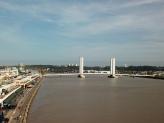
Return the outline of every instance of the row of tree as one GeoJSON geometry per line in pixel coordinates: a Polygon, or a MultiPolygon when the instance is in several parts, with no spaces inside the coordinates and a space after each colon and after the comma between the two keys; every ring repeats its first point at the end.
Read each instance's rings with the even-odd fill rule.
{"type": "MultiPolygon", "coordinates": [[[[44,71],[56,73],[77,73],[79,71],[79,67],[77,66],[65,66],[49,65],[26,65],[26,69],[44,70],[44,71]]],[[[146,71],[151,72],[160,71],[164,71],[164,67],[150,66],[130,66],[128,67],[116,66],[116,71],[119,73],[125,73],[140,72],[146,71]]],[[[110,70],[110,66],[100,67],[101,66],[88,67],[90,66],[85,66],[84,69],[87,70],[105,71],[109,71],[110,70]]]]}

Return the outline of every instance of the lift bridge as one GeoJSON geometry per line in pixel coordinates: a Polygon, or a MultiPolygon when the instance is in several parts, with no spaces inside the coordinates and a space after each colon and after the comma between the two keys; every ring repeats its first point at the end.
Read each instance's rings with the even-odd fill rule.
{"type": "Polygon", "coordinates": [[[116,74],[115,70],[115,66],[116,62],[115,63],[116,59],[115,58],[111,58],[110,63],[110,70],[105,72],[93,73],[84,73],[84,57],[80,57],[80,58],[79,73],[71,73],[57,74],[47,74],[44,76],[65,76],[72,75],[76,75],[80,78],[85,78],[85,75],[93,75],[91,74],[96,75],[104,75],[102,74],[108,75],[108,77],[112,78],[116,78],[117,76],[126,75],[128,74],[116,74]]]}

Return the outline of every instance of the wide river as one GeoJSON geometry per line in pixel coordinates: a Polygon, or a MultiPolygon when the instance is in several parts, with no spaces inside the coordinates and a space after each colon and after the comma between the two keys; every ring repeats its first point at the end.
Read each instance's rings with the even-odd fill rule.
{"type": "Polygon", "coordinates": [[[164,80],[160,80],[139,78],[122,77],[115,79],[104,76],[87,76],[86,79],[80,79],[75,76],[64,76],[60,77],[48,77],[44,79],[42,85],[37,94],[33,102],[30,110],[28,119],[28,123],[164,123],[164,80]]]}

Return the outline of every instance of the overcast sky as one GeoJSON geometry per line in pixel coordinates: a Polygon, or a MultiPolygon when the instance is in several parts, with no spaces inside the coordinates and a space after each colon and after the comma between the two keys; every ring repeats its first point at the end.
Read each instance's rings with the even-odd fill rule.
{"type": "Polygon", "coordinates": [[[132,65],[157,65],[164,66],[164,0],[0,0],[0,64],[16,64],[20,63],[31,64],[61,64],[78,63],[79,59],[79,56],[84,56],[86,65],[108,65],[111,57],[116,57],[117,64],[121,65],[125,64],[132,65]]]}

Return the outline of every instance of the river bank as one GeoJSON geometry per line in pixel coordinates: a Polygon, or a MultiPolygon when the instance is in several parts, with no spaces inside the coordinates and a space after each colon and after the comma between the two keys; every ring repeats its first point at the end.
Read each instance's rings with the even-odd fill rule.
{"type": "Polygon", "coordinates": [[[164,76],[137,76],[135,77],[144,78],[155,79],[159,79],[164,80],[164,76]]]}
{"type": "Polygon", "coordinates": [[[16,108],[8,113],[6,117],[9,119],[9,123],[26,123],[26,120],[28,116],[28,112],[30,108],[31,104],[41,85],[42,78],[38,78],[36,81],[35,85],[31,88],[25,90],[24,93],[20,99],[18,103],[16,108]]]}

